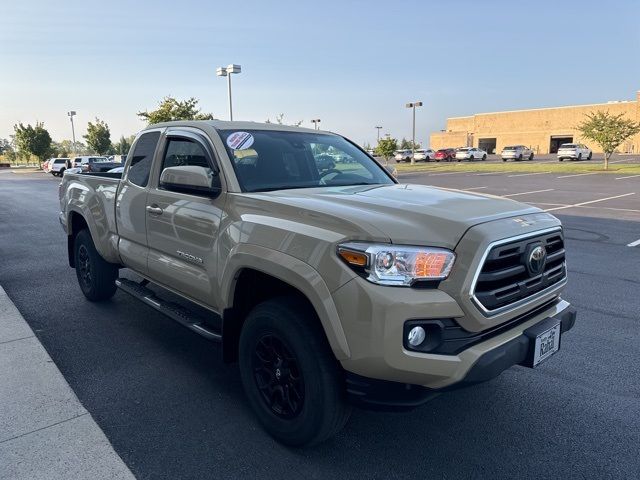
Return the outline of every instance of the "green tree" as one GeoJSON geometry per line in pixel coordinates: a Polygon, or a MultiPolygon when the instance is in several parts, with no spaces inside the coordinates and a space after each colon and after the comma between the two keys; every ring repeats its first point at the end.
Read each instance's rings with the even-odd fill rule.
{"type": "Polygon", "coordinates": [[[21,123],[14,125],[15,137],[15,143],[20,153],[24,157],[30,155],[35,155],[39,160],[41,164],[50,153],[52,140],[49,133],[44,127],[43,122],[36,122],[35,127],[29,124],[25,126],[21,123]]]}
{"type": "Polygon", "coordinates": [[[135,137],[136,136],[132,135],[128,137],[121,136],[120,140],[114,145],[114,153],[117,154],[126,155],[129,151],[135,137]]]}
{"type": "Polygon", "coordinates": [[[377,155],[382,156],[387,162],[394,154],[394,153],[398,148],[398,143],[396,139],[388,137],[389,138],[380,139],[377,146],[375,150],[376,150],[377,155]]]}
{"type": "Polygon", "coordinates": [[[87,134],[82,137],[86,139],[89,148],[99,155],[103,155],[107,153],[111,147],[110,131],[108,125],[103,121],[96,118],[96,123],[88,122],[87,130],[87,134]]]}
{"type": "Polygon", "coordinates": [[[624,117],[624,114],[613,115],[608,112],[597,111],[587,114],[585,119],[577,128],[583,137],[593,141],[601,147],[605,155],[604,160],[604,170],[608,169],[609,160],[612,154],[618,146],[626,140],[640,132],[640,124],[624,117]]]}
{"type": "Polygon", "coordinates": [[[198,100],[193,97],[183,101],[179,101],[170,96],[166,96],[159,104],[158,109],[151,111],[138,112],[137,114],[142,120],[146,121],[150,124],[179,120],[210,120],[214,118],[211,113],[203,113],[197,108],[198,100]]]}
{"type": "MultiPolygon", "coordinates": [[[[285,125],[284,120],[284,113],[283,113],[276,115],[275,122],[276,123],[280,125],[285,125]]],[[[294,122],[290,125],[293,126],[299,127],[303,122],[302,120],[294,122]]],[[[274,123],[269,119],[271,118],[267,118],[265,122],[266,123],[274,123]]]]}

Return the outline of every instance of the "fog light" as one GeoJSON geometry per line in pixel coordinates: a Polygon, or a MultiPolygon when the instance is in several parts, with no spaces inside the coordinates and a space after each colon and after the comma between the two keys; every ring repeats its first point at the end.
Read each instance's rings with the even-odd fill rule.
{"type": "Polygon", "coordinates": [[[426,337],[426,333],[423,327],[419,326],[415,326],[409,331],[407,339],[409,344],[413,347],[417,347],[424,341],[426,337]]]}

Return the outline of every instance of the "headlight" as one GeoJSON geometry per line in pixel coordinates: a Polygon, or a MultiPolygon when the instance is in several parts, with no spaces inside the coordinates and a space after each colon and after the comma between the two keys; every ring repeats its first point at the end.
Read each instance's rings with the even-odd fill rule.
{"type": "Polygon", "coordinates": [[[454,263],[455,255],[452,251],[440,248],[358,243],[354,242],[338,245],[338,255],[355,270],[362,273],[371,282],[383,285],[408,286],[420,281],[439,281],[447,278],[454,263]]]}

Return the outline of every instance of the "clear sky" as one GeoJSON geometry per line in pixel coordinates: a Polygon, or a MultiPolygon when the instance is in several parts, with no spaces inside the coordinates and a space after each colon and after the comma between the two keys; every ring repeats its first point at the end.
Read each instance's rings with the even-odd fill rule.
{"type": "Polygon", "coordinates": [[[144,127],[135,112],[153,108],[163,96],[198,97],[204,110],[223,120],[228,116],[225,79],[215,77],[215,67],[237,62],[244,72],[233,77],[235,119],[263,121],[283,112],[287,121],[321,119],[321,127],[347,135],[358,143],[376,141],[376,124],[395,137],[411,137],[411,115],[404,103],[420,99],[425,105],[417,113],[417,141],[427,141],[430,132],[445,127],[445,118],[481,112],[633,99],[640,86],[640,0],[614,1],[342,1],[201,1],[181,0],[99,1],[3,0],[0,10],[0,138],[8,138],[16,122],[43,121],[56,141],[72,137],[66,111],[76,110],[77,137],[85,132],[86,122],[98,117],[109,123],[114,141],[144,127]]]}

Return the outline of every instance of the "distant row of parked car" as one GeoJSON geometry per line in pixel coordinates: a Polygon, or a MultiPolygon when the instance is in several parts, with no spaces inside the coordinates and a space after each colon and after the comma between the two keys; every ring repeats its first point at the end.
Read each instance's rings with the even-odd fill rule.
{"type": "MultiPolygon", "coordinates": [[[[480,148],[470,147],[462,147],[460,148],[445,148],[435,151],[431,149],[417,149],[414,154],[410,149],[399,150],[395,152],[394,158],[398,163],[405,162],[410,162],[413,156],[415,161],[437,161],[487,160],[488,153],[480,148]]],[[[592,157],[592,151],[583,144],[572,144],[562,144],[557,153],[557,157],[559,161],[567,160],[590,160],[592,157]]],[[[534,160],[534,151],[530,148],[524,145],[512,145],[504,147],[500,155],[504,162],[511,160],[515,161],[534,160]]]]}
{"type": "Polygon", "coordinates": [[[425,161],[427,162],[432,160],[437,162],[444,161],[483,160],[487,160],[487,152],[481,149],[473,147],[464,147],[456,149],[450,148],[446,148],[435,151],[432,149],[417,149],[413,154],[412,150],[400,150],[396,151],[394,158],[398,163],[403,162],[410,162],[413,156],[415,161],[425,161]]]}
{"type": "Polygon", "coordinates": [[[74,157],[74,159],[63,157],[49,159],[43,163],[42,168],[45,172],[50,173],[55,176],[62,176],[65,171],[73,169],[84,172],[107,172],[112,169],[123,165],[126,159],[126,155],[113,155],[109,156],[84,156],[74,157]]]}

